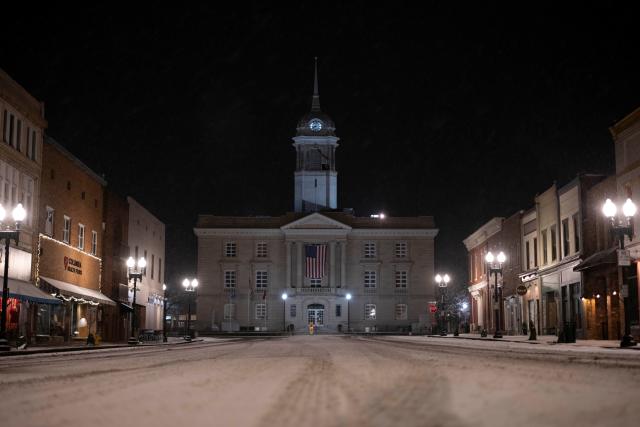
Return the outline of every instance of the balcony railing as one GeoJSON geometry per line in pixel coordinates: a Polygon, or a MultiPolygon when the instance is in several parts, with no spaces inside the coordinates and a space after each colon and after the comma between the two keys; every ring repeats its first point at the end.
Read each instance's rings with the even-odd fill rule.
{"type": "Polygon", "coordinates": [[[303,287],[299,288],[295,288],[297,294],[303,294],[324,295],[335,295],[339,288],[329,287],[303,287]]]}

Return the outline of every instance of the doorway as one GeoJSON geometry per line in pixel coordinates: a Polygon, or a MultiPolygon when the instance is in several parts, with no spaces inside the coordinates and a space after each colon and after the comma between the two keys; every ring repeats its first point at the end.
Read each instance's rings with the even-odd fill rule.
{"type": "Polygon", "coordinates": [[[324,305],[320,304],[312,304],[307,307],[308,320],[308,324],[313,324],[319,326],[324,326],[324,305]]]}

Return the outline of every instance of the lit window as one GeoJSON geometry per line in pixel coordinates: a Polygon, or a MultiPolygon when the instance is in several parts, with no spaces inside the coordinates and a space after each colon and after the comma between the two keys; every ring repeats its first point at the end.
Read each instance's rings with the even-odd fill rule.
{"type": "Polygon", "coordinates": [[[50,235],[48,236],[53,236],[54,216],[55,210],[47,205],[46,211],[45,228],[45,234],[50,235]]]}
{"type": "Polygon", "coordinates": [[[376,305],[374,304],[365,304],[365,313],[364,311],[365,320],[376,320],[376,305]]]}
{"type": "Polygon", "coordinates": [[[63,238],[63,242],[68,244],[70,240],[71,219],[71,218],[65,215],[64,218],[63,238]]]}
{"type": "Polygon", "coordinates": [[[91,254],[96,255],[97,253],[97,245],[98,235],[96,231],[92,231],[92,239],[91,250],[91,254]]]}
{"type": "Polygon", "coordinates": [[[82,224],[78,224],[78,249],[83,250],[84,250],[84,234],[85,226],[82,224]]]}

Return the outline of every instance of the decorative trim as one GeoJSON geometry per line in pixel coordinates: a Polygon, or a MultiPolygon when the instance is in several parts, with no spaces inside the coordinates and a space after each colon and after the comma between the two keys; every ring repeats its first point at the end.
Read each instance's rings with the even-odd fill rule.
{"type": "Polygon", "coordinates": [[[199,237],[215,237],[219,236],[230,237],[240,236],[261,237],[273,236],[280,237],[284,236],[280,229],[264,228],[194,228],[193,230],[195,235],[199,237]]]}
{"type": "MultiPolygon", "coordinates": [[[[316,212],[282,226],[280,230],[287,231],[291,231],[295,227],[299,226],[303,226],[308,223],[313,222],[314,219],[321,223],[337,227],[337,231],[346,230],[351,230],[351,227],[343,223],[328,217],[316,212]]],[[[307,229],[310,230],[318,230],[314,228],[315,229],[307,229]]]]}
{"type": "Polygon", "coordinates": [[[350,234],[355,237],[382,236],[397,237],[401,236],[410,237],[430,237],[435,238],[440,230],[434,228],[426,229],[365,229],[359,228],[357,229],[353,229],[350,234]]]}

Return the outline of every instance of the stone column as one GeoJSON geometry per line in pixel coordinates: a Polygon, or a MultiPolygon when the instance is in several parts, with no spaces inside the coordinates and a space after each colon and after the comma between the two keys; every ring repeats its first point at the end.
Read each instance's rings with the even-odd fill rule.
{"type": "Polygon", "coordinates": [[[303,262],[302,261],[303,257],[302,250],[303,243],[299,241],[296,242],[297,254],[296,260],[297,266],[297,286],[302,288],[304,284],[302,274],[302,266],[303,262]]]}
{"type": "Polygon", "coordinates": [[[341,272],[340,281],[341,287],[343,287],[347,286],[346,279],[346,251],[347,241],[342,241],[344,242],[340,242],[341,252],[341,272]]]}
{"type": "Polygon", "coordinates": [[[330,275],[329,279],[330,279],[329,287],[336,287],[335,263],[335,256],[336,242],[332,240],[329,244],[330,248],[330,275]]]}
{"type": "Polygon", "coordinates": [[[291,288],[291,244],[293,244],[289,241],[285,241],[286,249],[286,286],[287,288],[291,288]]]}

